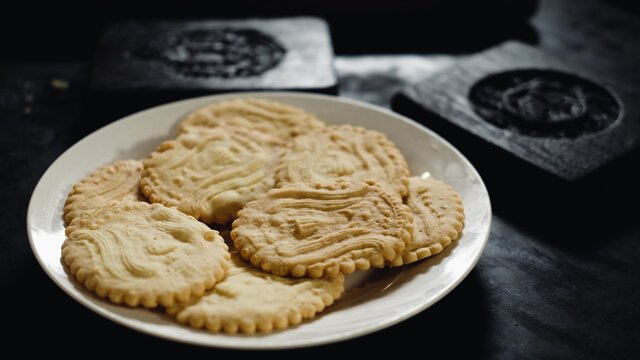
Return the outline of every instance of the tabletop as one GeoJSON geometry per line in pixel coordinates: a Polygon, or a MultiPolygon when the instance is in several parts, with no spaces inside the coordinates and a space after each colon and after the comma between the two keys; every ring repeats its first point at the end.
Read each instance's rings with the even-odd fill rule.
{"type": "MultiPolygon", "coordinates": [[[[565,192],[539,188],[534,179],[511,183],[508,169],[498,173],[476,154],[465,153],[486,181],[494,212],[490,238],[478,265],[459,286],[434,306],[397,325],[369,335],[336,344],[290,351],[282,355],[305,356],[309,354],[353,353],[383,347],[404,353],[410,351],[428,356],[454,358],[640,358],[640,225],[634,205],[640,202],[638,163],[640,152],[636,149],[598,173],[589,184],[565,192]]],[[[25,220],[30,195],[43,172],[64,150],[89,133],[115,119],[92,118],[90,113],[101,110],[87,107],[89,62],[84,58],[42,60],[35,57],[29,62],[11,59],[0,66],[0,161],[1,202],[0,280],[1,300],[6,316],[4,346],[24,352],[44,350],[67,355],[86,356],[88,351],[103,354],[125,354],[125,349],[144,349],[150,354],[235,356],[236,351],[196,347],[163,340],[133,331],[98,316],[64,294],[40,268],[28,245],[25,220]],[[18,346],[17,338],[27,340],[31,347],[18,346]]],[[[336,53],[334,65],[339,80],[338,95],[389,107],[400,89],[504,39],[514,38],[632,85],[640,85],[638,36],[640,32],[640,15],[614,4],[593,0],[582,2],[540,0],[529,19],[508,28],[498,36],[491,35],[467,48],[437,47],[431,50],[377,47],[366,41],[359,52],[348,52],[350,37],[339,38],[342,22],[331,23],[336,53]]]]}

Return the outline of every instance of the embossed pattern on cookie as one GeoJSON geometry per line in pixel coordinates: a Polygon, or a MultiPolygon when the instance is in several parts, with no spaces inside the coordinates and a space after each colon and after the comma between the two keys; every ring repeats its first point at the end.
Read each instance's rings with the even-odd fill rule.
{"type": "Polygon", "coordinates": [[[176,208],[206,223],[224,223],[232,220],[245,203],[274,187],[274,173],[280,156],[282,143],[268,135],[239,128],[218,127],[213,129],[201,129],[181,134],[174,140],[164,142],[144,162],[144,168],[140,184],[142,191],[152,203],[159,203],[176,208]]]}
{"type": "Polygon", "coordinates": [[[179,125],[180,132],[185,132],[195,127],[214,128],[220,126],[234,126],[261,132],[275,137],[283,141],[287,141],[297,136],[325,126],[322,122],[312,115],[298,108],[279,103],[261,99],[246,98],[230,100],[212,104],[188,115],[179,125]]]}
{"type": "Polygon", "coordinates": [[[414,223],[412,237],[412,241],[399,256],[397,256],[389,265],[397,266],[414,262],[439,253],[458,238],[464,222],[464,210],[460,196],[453,188],[443,182],[430,177],[425,179],[418,177],[410,177],[409,190],[406,203],[414,215],[414,223]]]}
{"type": "Polygon", "coordinates": [[[228,248],[218,234],[193,218],[178,211],[159,204],[151,204],[140,202],[113,202],[107,206],[85,211],[66,228],[66,239],[62,247],[62,260],[68,267],[70,274],[87,288],[103,298],[109,298],[113,303],[152,308],[159,305],[170,306],[178,302],[188,301],[192,296],[200,296],[224,277],[229,268],[229,257],[228,248]]]}
{"type": "Polygon", "coordinates": [[[377,186],[361,183],[350,188],[339,190],[311,189],[307,186],[289,186],[270,190],[267,194],[247,204],[233,223],[232,238],[236,248],[240,250],[242,257],[263,270],[281,276],[292,275],[297,277],[306,276],[317,278],[351,273],[357,270],[365,270],[372,266],[381,267],[401,253],[410,240],[413,220],[410,210],[395,196],[377,186]]]}
{"type": "Polygon", "coordinates": [[[113,200],[126,201],[147,201],[139,189],[139,183],[141,174],[143,167],[142,162],[137,160],[121,160],[114,163],[95,170],[91,174],[74,185],[67,198],[64,205],[63,215],[66,225],[70,224],[73,219],[78,216],[85,210],[100,206],[113,200]]]}
{"type": "Polygon", "coordinates": [[[406,196],[409,172],[407,163],[403,156],[393,143],[383,133],[347,125],[340,126],[330,126],[325,129],[295,138],[283,155],[281,163],[276,175],[276,186],[303,183],[315,188],[340,189],[362,181],[374,181],[382,185],[388,185],[391,190],[401,196],[406,196]]]}
{"type": "Polygon", "coordinates": [[[212,332],[241,333],[251,334],[257,332],[267,333],[276,330],[281,330],[313,317],[335,301],[344,292],[344,278],[341,274],[332,279],[299,279],[282,277],[260,271],[242,260],[239,255],[232,254],[230,270],[226,278],[201,298],[192,300],[186,305],[180,304],[168,308],[167,312],[176,317],[179,323],[187,324],[195,328],[204,328],[212,332]]]}

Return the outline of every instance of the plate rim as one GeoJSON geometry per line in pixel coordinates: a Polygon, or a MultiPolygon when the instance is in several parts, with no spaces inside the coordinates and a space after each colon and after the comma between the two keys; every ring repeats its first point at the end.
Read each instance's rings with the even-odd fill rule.
{"type": "Polygon", "coordinates": [[[39,265],[51,280],[67,295],[95,313],[111,321],[144,334],[172,341],[212,348],[267,350],[289,349],[311,347],[344,341],[366,335],[395,325],[429,308],[445,297],[463,281],[476,266],[486,247],[490,234],[493,216],[490,196],[484,181],[472,163],[454,146],[444,138],[427,127],[408,117],[383,107],[362,101],[338,96],[303,92],[285,91],[253,91],[249,92],[236,92],[215,94],[188,98],[170,102],[144,109],[120,118],[97,129],[80,139],[58,156],[41,176],[33,190],[28,205],[26,227],[30,248],[39,265]],[[61,159],[75,148],[90,140],[105,129],[116,125],[132,118],[142,116],[148,112],[162,111],[163,108],[194,101],[200,101],[208,99],[212,102],[226,98],[247,97],[265,97],[263,96],[286,97],[296,97],[304,99],[334,101],[379,112],[402,121],[426,132],[453,151],[471,171],[474,176],[479,180],[479,185],[485,196],[483,201],[487,210],[488,220],[482,227],[481,246],[460,276],[454,281],[448,283],[440,293],[430,301],[425,302],[383,323],[379,323],[348,334],[335,335],[322,338],[317,341],[283,342],[275,344],[261,344],[239,345],[227,343],[207,343],[161,332],[152,331],[144,327],[138,327],[128,323],[111,314],[108,310],[68,290],[64,284],[60,283],[41,257],[35,246],[31,230],[35,215],[34,197],[44,185],[43,181],[61,159]]]}

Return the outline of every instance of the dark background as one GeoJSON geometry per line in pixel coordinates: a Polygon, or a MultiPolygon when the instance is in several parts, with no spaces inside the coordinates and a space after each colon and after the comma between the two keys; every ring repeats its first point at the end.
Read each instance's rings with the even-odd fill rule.
{"type": "MultiPolygon", "coordinates": [[[[506,39],[518,39],[571,62],[622,81],[630,87],[640,87],[640,46],[640,14],[637,2],[629,1],[377,1],[326,1],[269,3],[234,0],[231,4],[185,2],[137,7],[125,2],[88,3],[84,5],[14,3],[0,14],[0,202],[0,300],[6,332],[3,351],[16,350],[26,353],[44,351],[63,356],[126,356],[130,349],[139,349],[152,356],[242,356],[236,352],[187,346],[140,334],[97,316],[68,297],[49,280],[31,254],[25,230],[25,217],[31,191],[48,166],[68,147],[109,120],[94,120],[85,105],[90,63],[102,27],[114,21],[136,19],[226,18],[261,16],[317,15],[326,19],[331,27],[340,95],[388,106],[397,90],[454,62],[459,57],[479,52],[506,39]],[[53,78],[69,81],[66,91],[50,86],[53,78]],[[31,346],[18,346],[22,339],[31,346]]],[[[494,209],[493,227],[485,253],[467,279],[439,303],[401,324],[361,338],[333,345],[270,355],[360,356],[358,352],[384,349],[401,356],[452,358],[597,358],[640,358],[640,226],[634,206],[640,199],[637,170],[640,157],[637,150],[599,173],[593,183],[578,187],[568,195],[536,191],[536,178],[512,185],[505,181],[508,170],[483,165],[482,153],[467,153],[487,182],[494,209]]]]}
{"type": "MultiPolygon", "coordinates": [[[[2,48],[0,60],[4,62],[26,62],[79,60],[88,61],[104,26],[117,21],[151,19],[182,19],[268,17],[310,15],[322,17],[329,21],[334,37],[334,46],[337,54],[391,53],[461,52],[488,46],[500,38],[508,38],[520,35],[536,36],[525,30],[527,23],[523,18],[535,11],[539,1],[531,0],[510,1],[506,0],[471,1],[467,0],[394,0],[356,0],[348,1],[328,0],[296,1],[290,0],[273,2],[242,0],[227,2],[223,5],[214,2],[207,4],[197,1],[182,1],[178,3],[143,5],[134,2],[117,0],[102,4],[90,3],[69,5],[59,2],[48,2],[41,4],[31,1],[14,2],[0,13],[0,41],[2,48]]],[[[600,0],[596,2],[609,9],[636,15],[640,12],[640,3],[632,0],[600,0]]],[[[559,0],[567,6],[564,11],[574,8],[578,13],[585,6],[582,1],[559,0]]],[[[590,18],[581,18],[586,22],[597,21],[598,13],[593,13],[590,18]]]]}
{"type": "Polygon", "coordinates": [[[240,0],[229,2],[219,7],[213,2],[209,5],[188,1],[177,4],[146,6],[136,6],[123,1],[109,2],[109,7],[93,4],[64,7],[57,3],[37,6],[28,2],[17,4],[12,10],[3,12],[0,25],[0,41],[5,44],[2,58],[9,61],[72,60],[89,60],[102,28],[110,22],[141,19],[177,19],[267,17],[306,15],[320,16],[329,21],[334,35],[334,45],[337,54],[412,52],[425,52],[442,50],[457,51],[488,44],[485,38],[487,32],[496,32],[505,37],[504,27],[522,23],[522,16],[531,12],[536,2],[528,0],[518,1],[469,1],[465,0],[387,1],[378,0],[336,1],[283,1],[273,2],[240,0]],[[477,16],[500,14],[500,23],[487,21],[487,16],[477,16]],[[482,39],[477,35],[484,32],[482,39]]]}

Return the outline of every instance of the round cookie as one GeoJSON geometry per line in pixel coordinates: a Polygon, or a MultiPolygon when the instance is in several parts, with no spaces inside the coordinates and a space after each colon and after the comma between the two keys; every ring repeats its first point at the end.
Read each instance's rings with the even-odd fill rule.
{"type": "Polygon", "coordinates": [[[411,242],[405,249],[402,254],[396,257],[389,265],[397,266],[414,262],[439,253],[459,237],[459,233],[462,229],[464,220],[464,210],[460,196],[453,188],[443,182],[430,177],[425,179],[418,177],[410,177],[409,182],[409,192],[405,202],[414,214],[414,223],[411,242]]]}
{"type": "Polygon", "coordinates": [[[145,307],[170,306],[178,302],[188,301],[192,296],[200,296],[224,278],[229,266],[228,248],[218,233],[189,216],[159,204],[149,204],[141,202],[115,202],[102,207],[85,211],[66,228],[66,239],[62,247],[62,258],[72,275],[87,288],[103,298],[107,297],[114,303],[145,307]]]}
{"type": "Polygon", "coordinates": [[[389,186],[389,190],[404,197],[407,192],[408,178],[409,172],[407,163],[403,156],[393,143],[382,133],[348,125],[326,127],[328,128],[295,138],[283,155],[281,163],[276,175],[276,186],[282,186],[286,184],[306,184],[315,188],[337,189],[347,187],[354,183],[358,183],[362,181],[373,181],[385,186],[389,186]]]}
{"type": "Polygon", "coordinates": [[[314,116],[300,109],[276,102],[260,99],[244,98],[224,101],[212,104],[204,108],[197,110],[186,116],[179,125],[180,132],[185,132],[195,127],[213,128],[220,126],[233,126],[258,131],[275,137],[283,141],[289,141],[292,137],[325,127],[323,123],[314,116]]]}
{"type": "Polygon", "coordinates": [[[140,178],[143,168],[142,161],[134,160],[121,160],[96,170],[73,186],[64,204],[64,217],[65,225],[68,225],[73,219],[81,214],[85,210],[100,206],[113,200],[124,201],[128,200],[135,201],[146,201],[139,189],[140,178]]]}
{"type": "Polygon", "coordinates": [[[233,219],[238,211],[249,201],[274,187],[274,173],[281,153],[282,143],[267,135],[239,128],[218,127],[213,129],[200,129],[181,134],[174,140],[164,142],[144,162],[144,169],[140,183],[141,190],[151,202],[173,207],[206,223],[224,223],[233,219]]]}
{"type": "Polygon", "coordinates": [[[307,186],[290,185],[282,188],[272,189],[268,193],[249,203],[238,214],[238,218],[234,221],[231,236],[242,257],[263,270],[281,276],[292,275],[297,277],[308,276],[313,278],[332,277],[342,273],[346,274],[372,267],[381,267],[401,253],[410,240],[413,218],[409,209],[396,197],[378,187],[362,183],[342,190],[311,189],[307,186]]]}
{"type": "Polygon", "coordinates": [[[167,309],[168,313],[176,317],[178,321],[196,328],[204,328],[212,332],[241,333],[251,334],[257,332],[267,333],[276,330],[280,330],[297,324],[306,319],[312,318],[334,302],[344,292],[344,276],[338,276],[332,279],[299,279],[282,277],[262,272],[246,263],[237,254],[232,254],[230,270],[226,278],[205,294],[202,298],[190,301],[187,305],[177,305],[167,309]]]}

